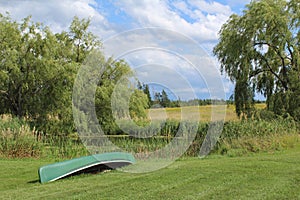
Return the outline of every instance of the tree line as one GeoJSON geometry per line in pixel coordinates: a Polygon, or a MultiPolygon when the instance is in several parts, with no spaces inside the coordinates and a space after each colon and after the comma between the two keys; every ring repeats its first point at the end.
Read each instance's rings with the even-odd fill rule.
{"type": "MultiPolygon", "coordinates": [[[[150,88],[148,84],[142,83],[138,81],[137,86],[138,90],[144,92],[148,99],[148,104],[147,108],[171,108],[185,106],[202,106],[216,104],[220,103],[225,104],[231,104],[235,101],[232,99],[227,100],[219,99],[195,99],[181,100],[180,97],[179,97],[175,99],[171,99],[165,89],[160,90],[162,91],[157,91],[153,92],[152,90],[152,96],[151,93],[150,88]]],[[[261,102],[256,100],[256,104],[261,102]]]]}

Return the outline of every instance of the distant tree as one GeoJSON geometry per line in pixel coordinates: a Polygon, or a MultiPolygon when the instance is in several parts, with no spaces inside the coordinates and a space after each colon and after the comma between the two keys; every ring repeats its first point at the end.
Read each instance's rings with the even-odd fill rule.
{"type": "Polygon", "coordinates": [[[251,2],[241,16],[233,14],[226,23],[221,27],[219,43],[214,47],[214,53],[218,58],[221,64],[221,72],[225,72],[236,85],[234,92],[237,115],[251,116],[254,90],[261,93],[268,99],[266,101],[268,109],[273,111],[277,114],[289,113],[296,119],[300,119],[300,114],[299,86],[300,78],[299,74],[300,68],[300,21],[299,0],[256,0],[251,2]]]}
{"type": "MultiPolygon", "coordinates": [[[[115,134],[116,128],[116,120],[123,119],[125,120],[130,118],[137,119],[146,118],[147,116],[146,110],[148,103],[147,96],[141,91],[130,85],[130,78],[134,75],[129,65],[123,60],[115,60],[112,58],[106,59],[100,50],[93,52],[88,58],[89,61],[83,66],[86,67],[85,71],[90,75],[89,79],[93,80],[99,78],[96,89],[95,96],[89,95],[94,92],[80,87],[85,85],[84,80],[79,84],[79,89],[76,96],[82,98],[75,101],[75,109],[79,116],[86,114],[92,113],[95,108],[97,119],[103,131],[107,134],[115,134]],[[91,106],[94,100],[95,107],[91,106]]],[[[82,121],[89,121],[84,116],[82,121]]],[[[89,130],[86,126],[83,130],[89,130]]]]}
{"type": "Polygon", "coordinates": [[[154,102],[155,104],[159,104],[159,103],[161,100],[161,96],[160,92],[155,92],[154,95],[154,102]]]}
{"type": "Polygon", "coordinates": [[[227,102],[229,103],[227,104],[234,104],[234,94],[230,95],[230,96],[227,102]]]}
{"type": "Polygon", "coordinates": [[[148,106],[146,107],[150,108],[151,107],[153,102],[152,103],[151,93],[150,95],[149,85],[148,84],[144,84],[143,89],[143,91],[146,95],[148,99],[148,106]]]}
{"type": "MultiPolygon", "coordinates": [[[[100,76],[101,78],[97,86],[98,86],[96,91],[95,98],[95,108],[98,119],[100,124],[106,132],[109,132],[110,128],[114,126],[114,122],[115,120],[114,115],[120,118],[125,118],[129,117],[129,110],[120,109],[122,110],[116,110],[116,113],[112,113],[112,93],[114,92],[116,85],[119,81],[123,79],[128,85],[129,83],[128,77],[132,76],[132,72],[130,67],[127,63],[122,60],[120,61],[114,61],[113,57],[106,60],[101,52],[97,52],[95,57],[102,57],[102,59],[97,62],[91,64],[98,66],[99,64],[103,66],[101,70],[100,76]]],[[[117,100],[120,108],[125,108],[126,100],[122,100],[129,94],[125,83],[121,84],[122,88],[118,87],[117,100]]],[[[96,71],[94,76],[99,76],[96,71]]]]}
{"type": "Polygon", "coordinates": [[[170,102],[171,102],[166,92],[164,91],[166,90],[162,90],[161,96],[160,103],[162,107],[169,107],[170,106],[170,102]]]}
{"type": "Polygon", "coordinates": [[[131,95],[129,107],[130,115],[131,118],[136,119],[146,119],[147,117],[146,109],[149,108],[149,103],[147,95],[144,94],[143,91],[137,90],[135,89],[132,95],[131,95]]]}
{"type": "Polygon", "coordinates": [[[176,107],[180,107],[180,101],[181,103],[180,99],[176,100],[170,100],[169,106],[167,107],[175,108],[176,107]]]}
{"type": "Polygon", "coordinates": [[[138,80],[137,83],[137,89],[142,91],[143,90],[143,86],[141,82],[138,80]]]}
{"type": "Polygon", "coordinates": [[[148,101],[147,106],[147,108],[150,108],[152,104],[152,100],[149,88],[149,85],[147,84],[141,83],[138,79],[137,84],[137,89],[141,91],[146,95],[148,100],[146,101],[148,101]]]}

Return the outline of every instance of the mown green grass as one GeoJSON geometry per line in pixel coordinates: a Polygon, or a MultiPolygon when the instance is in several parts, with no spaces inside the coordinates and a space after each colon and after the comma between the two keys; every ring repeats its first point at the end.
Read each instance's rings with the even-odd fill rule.
{"type": "Polygon", "coordinates": [[[242,157],[232,157],[213,155],[204,159],[194,158],[182,158],[166,168],[151,173],[133,174],[118,171],[114,171],[95,175],[83,175],[62,180],[46,184],[41,184],[37,182],[38,178],[37,171],[40,166],[53,161],[31,159],[13,160],[4,159],[0,160],[0,166],[1,170],[0,177],[0,198],[7,199],[100,199],[300,199],[300,148],[299,144],[296,148],[273,153],[260,153],[242,157]]]}

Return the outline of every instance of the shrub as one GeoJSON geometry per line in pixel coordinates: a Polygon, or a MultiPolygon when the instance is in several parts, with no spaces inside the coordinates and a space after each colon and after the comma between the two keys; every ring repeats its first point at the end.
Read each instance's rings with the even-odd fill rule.
{"type": "Polygon", "coordinates": [[[35,137],[35,130],[30,130],[29,126],[25,125],[22,125],[19,129],[15,128],[11,129],[9,128],[0,130],[0,155],[7,157],[37,157],[40,155],[41,151],[41,146],[37,141],[35,137]]]}
{"type": "Polygon", "coordinates": [[[231,152],[235,150],[242,149],[246,152],[261,152],[274,151],[283,149],[288,148],[292,148],[295,144],[299,142],[298,130],[296,122],[290,118],[283,119],[279,118],[268,121],[262,120],[247,121],[239,122],[226,122],[224,126],[223,132],[221,136],[217,146],[215,150],[216,151],[222,154],[231,154],[231,152]]]}

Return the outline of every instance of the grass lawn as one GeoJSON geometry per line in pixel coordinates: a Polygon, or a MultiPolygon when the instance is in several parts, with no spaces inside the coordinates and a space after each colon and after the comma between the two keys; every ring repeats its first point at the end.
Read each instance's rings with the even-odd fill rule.
{"type": "Polygon", "coordinates": [[[7,199],[121,199],[228,199],[300,199],[300,146],[294,149],[272,153],[261,153],[243,157],[230,157],[214,155],[208,157],[204,159],[194,158],[182,158],[166,168],[154,172],[141,174],[132,174],[119,171],[115,171],[94,175],[83,175],[61,180],[51,183],[41,184],[37,181],[38,179],[37,171],[40,166],[52,162],[50,161],[29,159],[15,160],[1,159],[0,162],[0,198],[7,199]]]}

